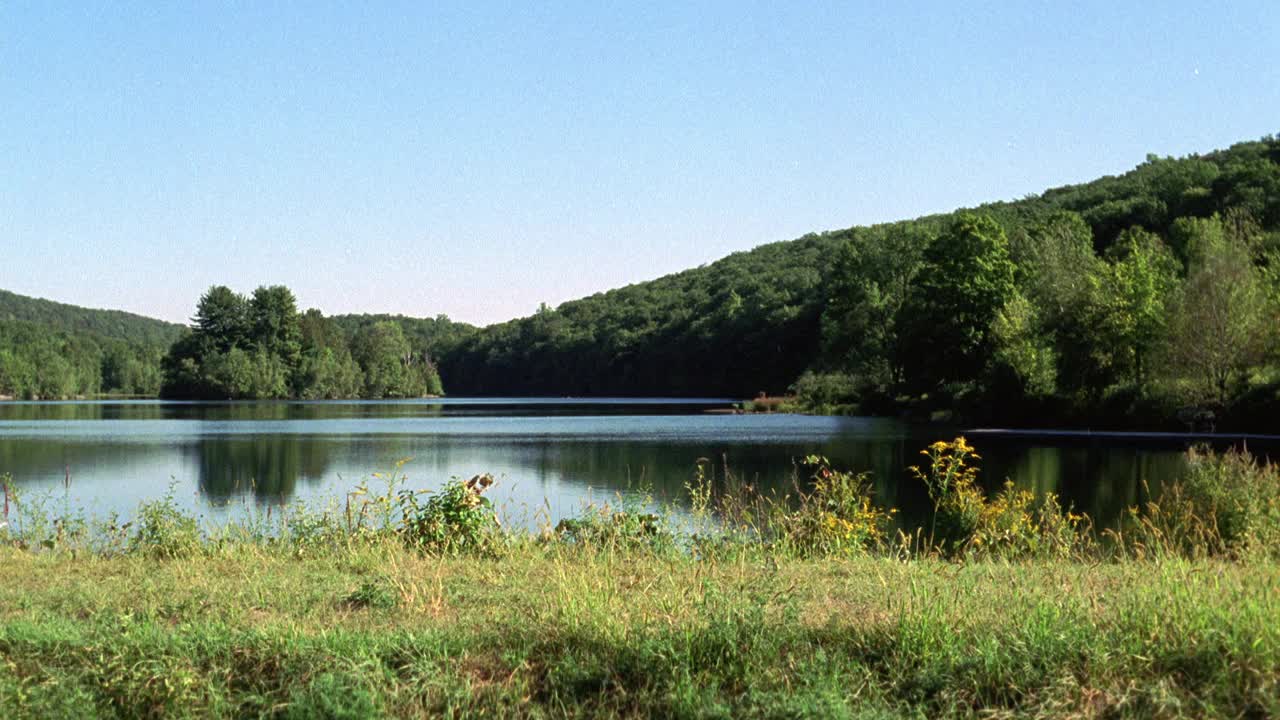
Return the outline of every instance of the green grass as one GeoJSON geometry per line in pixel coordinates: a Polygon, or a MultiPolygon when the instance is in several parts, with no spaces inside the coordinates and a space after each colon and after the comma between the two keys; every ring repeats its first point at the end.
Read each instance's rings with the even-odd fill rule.
{"type": "Polygon", "coordinates": [[[968,495],[975,455],[959,440],[932,446],[921,475],[937,492],[940,511],[959,496],[974,522],[944,542],[887,533],[889,515],[870,504],[865,477],[837,470],[815,457],[813,483],[797,497],[775,501],[716,491],[698,474],[688,487],[700,534],[633,507],[596,506],[541,532],[500,529],[484,492],[493,479],[484,475],[426,494],[405,490],[393,471],[382,495],[362,488],[326,508],[295,506],[215,528],[202,527],[168,496],[142,505],[132,522],[87,523],[81,514],[22,498],[3,477],[7,527],[0,530],[0,718],[115,717],[1079,717],[1280,717],[1280,470],[1238,454],[1194,454],[1198,474],[1135,514],[1132,530],[1105,543],[1051,501],[1037,508],[1012,489],[990,498],[968,495]]]}
{"type": "Polygon", "coordinates": [[[134,554],[107,556],[0,550],[0,703],[7,717],[319,717],[420,716],[911,717],[1014,715],[1069,717],[1266,717],[1280,715],[1280,563],[1175,559],[1105,563],[896,560],[874,557],[804,560],[756,551],[721,560],[696,560],[686,554],[525,543],[490,558],[423,555],[398,544],[376,543],[304,556],[256,544],[231,544],[183,558],[157,559],[134,554]]]}

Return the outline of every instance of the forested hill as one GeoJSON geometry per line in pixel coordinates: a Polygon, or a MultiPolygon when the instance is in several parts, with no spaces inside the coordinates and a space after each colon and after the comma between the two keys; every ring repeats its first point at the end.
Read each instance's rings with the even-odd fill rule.
{"type": "MultiPolygon", "coordinates": [[[[747,396],[795,386],[826,401],[880,402],[897,397],[944,396],[978,402],[995,390],[1096,404],[1126,388],[1131,396],[1151,396],[1156,385],[1175,391],[1192,380],[1172,370],[1171,333],[1197,309],[1186,293],[1210,283],[1196,272],[1246,272],[1248,290],[1276,274],[1275,254],[1280,248],[1280,142],[1271,137],[1207,154],[1176,159],[1153,156],[1130,172],[1007,202],[902,222],[816,234],[731,255],[715,263],[541,310],[532,316],[482,329],[440,355],[442,377],[452,394],[650,394],[747,396]],[[988,271],[998,265],[996,276],[973,278],[981,287],[953,287],[934,274],[988,271]],[[1164,270],[1148,283],[1149,297],[1129,281],[1152,266],[1164,270]],[[932,366],[923,354],[964,367],[965,377],[932,366]],[[937,304],[942,300],[976,303],[953,317],[937,304]],[[1248,269],[1215,260],[1240,254],[1249,256],[1248,269]],[[989,251],[991,257],[964,257],[968,252],[989,251]]],[[[1244,374],[1259,380],[1272,360],[1251,357],[1248,370],[1217,371],[1218,399],[1243,390],[1244,374]]]]}
{"type": "Polygon", "coordinates": [[[746,395],[761,390],[783,390],[813,361],[819,345],[818,328],[827,263],[849,233],[841,232],[807,236],[796,241],[775,243],[732,255],[712,264],[562,304],[554,310],[544,307],[533,316],[484,328],[441,356],[441,371],[452,394],[640,395],[746,395]]]}
{"type": "Polygon", "coordinates": [[[87,333],[105,338],[166,348],[184,333],[184,326],[117,310],[90,309],[43,299],[27,297],[0,289],[0,321],[27,321],[55,330],[77,333],[87,333]]]}
{"type": "Polygon", "coordinates": [[[354,338],[380,324],[390,322],[397,324],[402,328],[403,335],[414,353],[424,356],[433,357],[450,352],[465,338],[477,331],[476,326],[454,321],[444,314],[432,318],[418,318],[395,314],[345,314],[327,318],[349,338],[354,338]]]}
{"type": "Polygon", "coordinates": [[[0,396],[54,399],[108,393],[154,395],[160,387],[159,359],[184,332],[183,326],[120,311],[91,309],[23,296],[0,290],[0,396]]]}

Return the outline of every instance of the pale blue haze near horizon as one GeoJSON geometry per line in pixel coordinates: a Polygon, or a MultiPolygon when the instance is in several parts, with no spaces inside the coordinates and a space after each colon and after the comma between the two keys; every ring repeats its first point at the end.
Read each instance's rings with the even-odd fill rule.
{"type": "Polygon", "coordinates": [[[860,3],[501,4],[356,3],[30,3],[0,4],[0,289],[182,321],[208,285],[287,284],[303,306],[326,312],[392,312],[486,323],[528,314],[536,308],[706,263],[732,252],[821,230],[900,219],[1028,194],[1129,169],[1146,156],[1205,152],[1280,131],[1280,3],[860,3]]]}

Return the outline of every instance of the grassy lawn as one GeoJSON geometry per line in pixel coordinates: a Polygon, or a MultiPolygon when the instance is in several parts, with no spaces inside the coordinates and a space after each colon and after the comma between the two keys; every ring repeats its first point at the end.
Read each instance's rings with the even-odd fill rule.
{"type": "Polygon", "coordinates": [[[1026,716],[1079,717],[1264,717],[1280,715],[1280,563],[1164,559],[1103,562],[898,560],[882,557],[800,559],[757,550],[714,559],[625,547],[591,549],[555,544],[520,543],[494,557],[428,555],[386,542],[301,554],[251,543],[230,543],[179,559],[0,550],[0,703],[5,717],[182,716],[372,717],[475,716],[849,717],[1026,716]]]}

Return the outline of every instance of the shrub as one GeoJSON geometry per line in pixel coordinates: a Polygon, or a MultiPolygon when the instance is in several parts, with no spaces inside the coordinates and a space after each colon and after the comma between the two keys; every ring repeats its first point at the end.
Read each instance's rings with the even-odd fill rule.
{"type": "Polygon", "coordinates": [[[335,508],[313,509],[298,501],[289,508],[282,508],[280,515],[280,539],[299,557],[311,553],[321,553],[350,544],[359,540],[372,538],[377,533],[376,529],[355,526],[344,522],[343,517],[335,508]]]}
{"type": "Polygon", "coordinates": [[[1181,482],[1197,513],[1211,525],[1226,549],[1237,551],[1251,548],[1280,549],[1280,471],[1269,462],[1260,463],[1244,449],[1232,449],[1222,454],[1215,454],[1210,450],[1193,448],[1188,451],[1189,471],[1181,482]]]}
{"type": "Polygon", "coordinates": [[[1057,556],[1065,557],[1081,549],[1088,535],[1084,529],[1085,518],[1081,515],[1062,509],[1056,495],[1050,492],[1037,507],[1033,492],[1017,489],[1011,481],[1006,481],[1002,490],[992,499],[988,501],[979,496],[981,507],[978,523],[971,540],[970,549],[1007,557],[1057,556]]]}
{"type": "Polygon", "coordinates": [[[1083,549],[1089,537],[1084,516],[1063,510],[1056,495],[1049,493],[1037,507],[1032,492],[1018,489],[1008,480],[1002,490],[989,500],[977,482],[979,467],[973,462],[981,458],[963,436],[951,441],[938,441],[920,453],[929,458],[928,467],[913,466],[910,471],[925,483],[934,506],[934,517],[930,540],[933,547],[950,556],[979,553],[1013,558],[1041,555],[1067,556],[1083,549]]]}
{"type": "Polygon", "coordinates": [[[982,521],[985,504],[983,493],[976,483],[978,467],[970,463],[981,458],[963,436],[949,442],[939,440],[920,452],[929,459],[928,467],[912,466],[909,470],[925,483],[930,498],[934,505],[934,515],[930,532],[930,542],[947,553],[956,553],[963,549],[976,534],[982,521]]]}
{"type": "Polygon", "coordinates": [[[398,506],[402,516],[398,531],[407,544],[430,552],[450,553],[491,550],[498,523],[491,501],[482,495],[495,481],[490,474],[482,474],[465,481],[455,478],[451,480],[439,491],[434,493],[403,490],[398,494],[398,506]],[[430,493],[426,503],[419,503],[419,496],[430,493]]]}
{"type": "Polygon", "coordinates": [[[817,411],[833,411],[855,402],[858,397],[858,384],[856,378],[849,375],[838,373],[821,373],[805,372],[789,389],[794,393],[799,404],[803,407],[817,411]]]}
{"type": "Polygon", "coordinates": [[[580,517],[562,519],[553,530],[555,538],[581,547],[641,549],[659,550],[674,548],[674,535],[667,529],[662,515],[634,510],[618,510],[606,505],[601,506],[589,505],[580,517]]]}
{"type": "Polygon", "coordinates": [[[197,519],[180,509],[175,502],[173,485],[170,485],[168,492],[160,499],[140,504],[136,521],[125,525],[124,530],[134,528],[126,548],[130,551],[158,558],[173,558],[185,556],[200,549],[203,540],[197,519]]]}
{"type": "Polygon", "coordinates": [[[856,474],[833,469],[826,457],[809,455],[803,462],[813,468],[811,489],[798,493],[798,508],[790,510],[784,505],[775,506],[779,510],[772,519],[771,525],[779,540],[789,549],[803,556],[861,554],[881,544],[886,538],[891,528],[893,511],[886,511],[873,504],[869,473],[856,474]]]}

